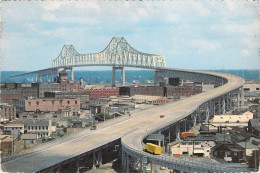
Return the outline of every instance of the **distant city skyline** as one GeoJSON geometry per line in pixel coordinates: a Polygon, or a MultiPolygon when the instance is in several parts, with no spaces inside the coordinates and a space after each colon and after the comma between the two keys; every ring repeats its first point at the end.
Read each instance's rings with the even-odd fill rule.
{"type": "MultiPolygon", "coordinates": [[[[72,44],[80,54],[101,52],[114,36],[123,36],[133,48],[145,53],[163,55],[166,59],[167,66],[175,68],[196,69],[206,70],[207,69],[259,69],[260,63],[258,51],[259,47],[258,8],[257,2],[209,1],[192,1],[180,2],[176,1],[154,2],[150,1],[141,2],[118,1],[98,1],[64,2],[60,1],[50,2],[2,2],[2,12],[1,71],[32,71],[51,67],[52,62],[59,54],[64,44],[72,44]]],[[[75,70],[110,70],[112,67],[83,67],[75,70]]]]}

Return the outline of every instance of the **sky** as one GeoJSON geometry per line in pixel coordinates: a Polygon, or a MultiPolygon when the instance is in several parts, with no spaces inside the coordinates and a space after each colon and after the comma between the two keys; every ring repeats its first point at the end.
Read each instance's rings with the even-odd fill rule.
{"type": "MultiPolygon", "coordinates": [[[[114,36],[123,36],[133,48],[141,52],[165,56],[167,67],[186,69],[259,69],[260,65],[259,50],[260,39],[258,19],[258,6],[257,2],[249,1],[214,1],[210,0],[202,1],[189,0],[183,1],[176,0],[154,1],[125,1],[123,0],[111,1],[106,0],[102,1],[89,0],[81,1],[60,1],[24,1],[20,2],[16,1],[3,1],[2,4],[1,63],[1,70],[8,71],[29,71],[42,69],[51,67],[52,61],[57,58],[64,44],[72,44],[79,53],[83,54],[99,52],[103,50],[114,36]]],[[[102,67],[85,67],[78,70],[93,70],[112,69],[102,67]]]]}

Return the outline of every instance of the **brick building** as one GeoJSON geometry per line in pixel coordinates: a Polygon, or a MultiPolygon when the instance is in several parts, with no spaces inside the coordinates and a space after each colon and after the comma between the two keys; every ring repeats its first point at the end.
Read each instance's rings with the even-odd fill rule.
{"type": "Polygon", "coordinates": [[[78,92],[80,88],[80,84],[75,82],[76,83],[69,81],[61,81],[60,84],[60,91],[65,92],[78,92]]]}
{"type": "Polygon", "coordinates": [[[88,92],[90,96],[89,95],[89,99],[97,99],[103,97],[118,96],[119,94],[119,89],[117,88],[112,87],[110,88],[104,88],[96,89],[90,88],[92,89],[87,89],[83,90],[84,92],[88,92]]]}
{"type": "Polygon", "coordinates": [[[79,113],[80,109],[80,99],[78,98],[69,98],[67,99],[24,99],[16,99],[14,100],[14,104],[17,108],[17,111],[22,112],[24,111],[29,112],[57,112],[62,109],[66,109],[69,108],[71,113],[71,114],[76,115],[79,113]]]}
{"type": "Polygon", "coordinates": [[[37,87],[29,85],[29,86],[24,84],[18,83],[5,83],[5,84],[2,88],[1,86],[1,91],[0,96],[2,104],[3,103],[7,103],[11,105],[13,104],[13,99],[17,99],[27,97],[37,97],[38,95],[38,91],[37,87]]]}
{"type": "Polygon", "coordinates": [[[59,99],[70,98],[80,98],[81,103],[85,102],[89,100],[89,93],[87,92],[63,92],[57,91],[55,92],[45,92],[45,93],[44,97],[47,98],[55,98],[59,99]]]}
{"type": "Polygon", "coordinates": [[[16,107],[12,105],[5,104],[1,104],[0,107],[0,113],[1,121],[3,120],[7,120],[11,121],[15,119],[16,115],[16,107]]]}
{"type": "Polygon", "coordinates": [[[164,95],[164,87],[154,86],[140,86],[136,87],[130,86],[132,87],[120,87],[119,90],[119,94],[122,95],[127,95],[131,97],[132,96],[137,95],[141,95],[158,96],[163,97],[164,95]]]}
{"type": "Polygon", "coordinates": [[[184,97],[188,97],[192,95],[198,94],[202,92],[202,87],[200,86],[169,86],[165,87],[165,97],[172,97],[177,98],[184,97]]]}
{"type": "Polygon", "coordinates": [[[33,87],[37,88],[37,96],[34,98],[44,98],[44,94],[45,92],[49,92],[60,91],[61,90],[61,86],[60,83],[33,83],[32,86],[33,87]]]}
{"type": "Polygon", "coordinates": [[[130,96],[137,95],[147,95],[151,96],[168,97],[180,98],[181,97],[186,97],[197,94],[202,92],[202,87],[200,86],[165,86],[167,87],[159,86],[141,86],[135,87],[131,86],[129,87],[120,87],[119,90],[119,94],[122,95],[126,95],[130,96]]]}
{"type": "Polygon", "coordinates": [[[12,136],[13,135],[0,135],[0,142],[1,140],[0,147],[1,145],[0,149],[1,155],[8,154],[12,153],[14,149],[13,144],[14,140],[12,136]]]}

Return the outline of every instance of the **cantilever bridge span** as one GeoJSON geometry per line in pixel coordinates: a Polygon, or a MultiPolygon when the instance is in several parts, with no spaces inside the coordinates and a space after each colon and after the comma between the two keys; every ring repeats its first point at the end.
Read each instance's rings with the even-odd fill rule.
{"type": "Polygon", "coordinates": [[[99,66],[116,66],[144,68],[152,69],[165,67],[166,66],[165,62],[165,58],[163,56],[144,53],[138,51],[131,47],[123,37],[113,37],[110,42],[104,50],[98,53],[86,54],[80,54],[76,51],[72,45],[64,45],[63,49],[59,55],[52,63],[52,67],[61,67],[84,66],[92,66],[90,65],[99,66]]]}
{"type": "Polygon", "coordinates": [[[74,80],[73,71],[73,67],[94,66],[112,66],[112,85],[115,86],[115,70],[119,69],[121,72],[122,86],[125,82],[125,67],[129,67],[149,69],[158,69],[166,67],[165,59],[163,56],[145,53],[136,50],[130,46],[124,37],[113,37],[111,41],[103,51],[97,53],[85,54],[79,54],[72,45],[64,45],[61,52],[56,59],[52,61],[52,68],[45,69],[37,71],[10,76],[13,77],[25,75],[34,73],[38,73],[37,81],[44,81],[44,79],[49,79],[53,80],[53,76],[56,75],[59,69],[71,70],[71,80],[74,80]]]}

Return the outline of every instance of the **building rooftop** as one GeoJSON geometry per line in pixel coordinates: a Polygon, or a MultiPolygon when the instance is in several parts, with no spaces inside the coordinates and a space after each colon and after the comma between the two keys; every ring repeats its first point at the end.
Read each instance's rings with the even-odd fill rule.
{"type": "Polygon", "coordinates": [[[61,74],[67,75],[68,73],[64,70],[63,70],[58,73],[61,74]]]}
{"type": "Polygon", "coordinates": [[[251,149],[258,148],[258,146],[253,144],[250,142],[238,142],[240,143],[236,143],[242,147],[247,149],[251,149]]]}
{"type": "Polygon", "coordinates": [[[28,120],[24,121],[24,124],[27,126],[49,126],[50,122],[49,121],[41,120],[28,120]]]}
{"type": "Polygon", "coordinates": [[[260,118],[256,119],[250,119],[249,122],[250,123],[252,127],[260,127],[260,118]]]}
{"type": "Polygon", "coordinates": [[[3,142],[13,142],[13,137],[10,135],[0,135],[0,141],[3,142]]]}
{"type": "Polygon", "coordinates": [[[24,140],[30,140],[37,139],[37,135],[35,134],[22,134],[21,139],[24,140]]]}
{"type": "Polygon", "coordinates": [[[5,127],[17,125],[23,125],[25,124],[21,121],[17,120],[13,121],[11,121],[3,126],[5,126],[5,127]]]}
{"type": "Polygon", "coordinates": [[[223,150],[223,147],[225,147],[229,150],[235,152],[244,151],[244,148],[239,145],[235,143],[220,143],[216,145],[211,149],[214,150],[223,150]]]}

